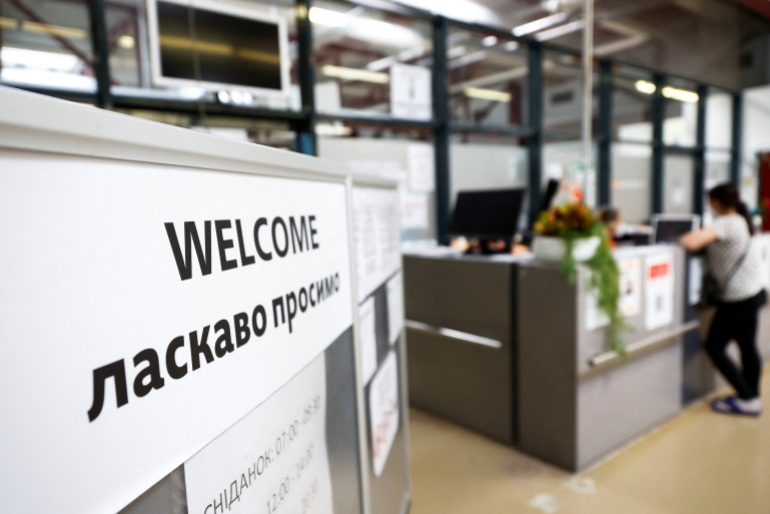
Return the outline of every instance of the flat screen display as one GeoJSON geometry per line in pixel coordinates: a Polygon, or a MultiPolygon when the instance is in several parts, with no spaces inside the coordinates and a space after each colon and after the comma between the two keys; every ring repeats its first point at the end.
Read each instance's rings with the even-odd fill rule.
{"type": "Polygon", "coordinates": [[[678,243],[680,238],[684,235],[699,228],[700,220],[699,216],[695,215],[679,215],[675,216],[657,215],[652,218],[655,243],[678,243]]]}
{"type": "Polygon", "coordinates": [[[286,87],[282,64],[282,28],[278,22],[259,18],[239,11],[218,6],[209,6],[204,2],[196,2],[195,7],[166,0],[156,0],[154,13],[157,31],[155,35],[158,83],[165,86],[171,83],[194,82],[198,87],[254,89],[282,93],[286,87]]]}
{"type": "Polygon", "coordinates": [[[501,189],[499,190],[471,191],[459,192],[457,198],[450,228],[451,233],[468,237],[488,239],[498,239],[511,240],[516,232],[525,189],[501,189]]]}

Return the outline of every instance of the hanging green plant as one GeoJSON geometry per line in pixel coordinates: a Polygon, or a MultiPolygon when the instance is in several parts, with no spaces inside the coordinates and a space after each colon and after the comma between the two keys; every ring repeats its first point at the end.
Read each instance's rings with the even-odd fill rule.
{"type": "Polygon", "coordinates": [[[620,290],[619,282],[620,272],[611,250],[608,234],[604,224],[590,207],[580,201],[562,205],[541,213],[534,227],[535,233],[548,237],[558,237],[564,244],[565,250],[560,265],[561,271],[565,273],[570,283],[575,284],[578,274],[578,263],[575,256],[575,245],[592,238],[598,239],[598,245],[592,257],[580,262],[589,269],[589,290],[597,292],[599,309],[609,318],[608,335],[610,349],[618,353],[621,358],[625,358],[627,354],[623,333],[629,329],[619,308],[620,290]]]}

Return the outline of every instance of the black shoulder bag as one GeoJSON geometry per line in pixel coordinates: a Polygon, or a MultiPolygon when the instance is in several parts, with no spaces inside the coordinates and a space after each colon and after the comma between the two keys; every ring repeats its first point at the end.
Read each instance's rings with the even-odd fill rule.
{"type": "Polygon", "coordinates": [[[749,239],[746,249],[743,254],[733,266],[728,273],[725,279],[724,285],[720,285],[715,276],[710,271],[704,274],[702,280],[700,306],[705,308],[719,304],[722,300],[722,292],[730,282],[750,251],[751,243],[751,239],[749,239]]]}

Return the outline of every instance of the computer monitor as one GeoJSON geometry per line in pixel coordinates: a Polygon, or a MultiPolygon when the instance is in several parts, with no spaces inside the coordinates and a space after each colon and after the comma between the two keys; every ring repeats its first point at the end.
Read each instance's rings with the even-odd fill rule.
{"type": "Polygon", "coordinates": [[[287,23],[281,16],[270,17],[247,5],[207,0],[148,0],[148,15],[153,83],[166,87],[195,87],[215,91],[219,90],[249,92],[261,97],[286,97],[290,94],[287,23]]]}
{"type": "Polygon", "coordinates": [[[660,243],[677,243],[682,236],[689,232],[696,230],[700,227],[700,216],[692,214],[658,214],[652,216],[652,241],[657,244],[660,243]]]}
{"type": "Polygon", "coordinates": [[[484,240],[498,240],[511,241],[517,230],[519,217],[525,190],[520,188],[472,191],[462,191],[458,193],[450,226],[450,232],[455,235],[484,240]]]}

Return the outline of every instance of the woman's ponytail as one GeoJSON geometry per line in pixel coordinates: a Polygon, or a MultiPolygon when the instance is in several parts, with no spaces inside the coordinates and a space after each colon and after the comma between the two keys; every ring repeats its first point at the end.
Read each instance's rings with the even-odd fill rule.
{"type": "Polygon", "coordinates": [[[724,207],[733,209],[745,219],[749,231],[752,236],[755,232],[747,206],[740,198],[739,192],[736,186],[730,183],[725,183],[717,186],[709,191],[709,198],[717,201],[724,207]]]}

